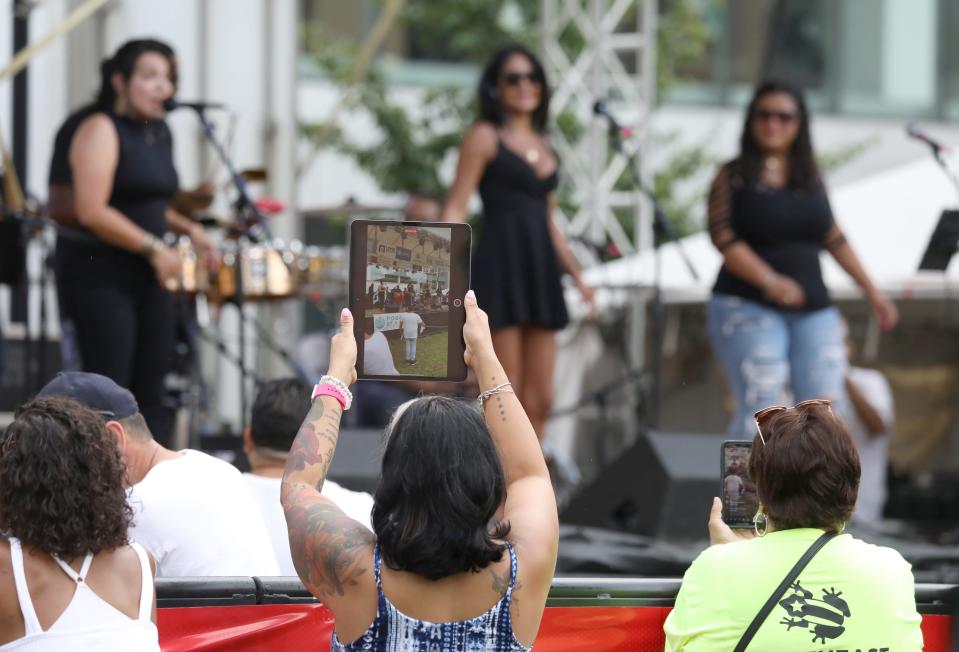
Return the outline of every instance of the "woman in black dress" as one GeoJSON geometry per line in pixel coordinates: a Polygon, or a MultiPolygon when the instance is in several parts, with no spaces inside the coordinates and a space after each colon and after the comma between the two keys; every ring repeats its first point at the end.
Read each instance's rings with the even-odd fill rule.
{"type": "Polygon", "coordinates": [[[107,376],[132,391],[156,438],[165,442],[172,425],[172,411],[163,404],[164,379],[171,361],[175,329],[174,307],[165,282],[179,278],[180,266],[177,254],[160,239],[168,229],[190,236],[198,250],[209,255],[215,254],[215,246],[196,224],[169,207],[179,183],[174,165],[171,133],[165,121],[164,101],[173,96],[176,86],[176,61],[171,47],[154,40],[127,41],[101,68],[102,86],[97,101],[69,117],[57,136],[51,170],[51,211],[61,224],[56,256],[58,290],[64,319],[72,321],[83,370],[107,376]]]}
{"type": "Polygon", "coordinates": [[[549,96],[544,69],[536,57],[523,47],[513,46],[497,52],[482,74],[478,89],[480,116],[462,141],[456,175],[442,218],[446,221],[466,221],[470,197],[478,187],[483,205],[483,219],[480,238],[474,250],[471,283],[482,309],[488,313],[496,352],[540,439],[552,406],[552,379],[556,353],[555,332],[569,323],[560,280],[563,272],[570,274],[586,301],[592,306],[593,290],[583,282],[577,262],[553,218],[559,166],[546,138],[549,96]]]}

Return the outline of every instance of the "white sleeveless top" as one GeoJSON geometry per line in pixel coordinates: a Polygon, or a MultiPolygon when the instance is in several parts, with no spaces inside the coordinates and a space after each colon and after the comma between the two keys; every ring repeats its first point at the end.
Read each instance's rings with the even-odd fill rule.
{"type": "Polygon", "coordinates": [[[141,567],[141,592],[137,619],[132,619],[98,596],[87,584],[85,579],[93,559],[93,553],[87,553],[79,574],[54,554],[54,559],[64,572],[76,582],[76,590],[68,606],[49,629],[42,630],[30,597],[24,569],[22,548],[19,540],[11,536],[9,540],[17,595],[25,626],[24,637],[0,646],[0,652],[60,652],[67,649],[73,652],[87,652],[107,650],[122,650],[126,652],[156,652],[160,650],[156,625],[150,620],[153,597],[153,577],[145,550],[137,543],[131,544],[139,559],[141,567]]]}

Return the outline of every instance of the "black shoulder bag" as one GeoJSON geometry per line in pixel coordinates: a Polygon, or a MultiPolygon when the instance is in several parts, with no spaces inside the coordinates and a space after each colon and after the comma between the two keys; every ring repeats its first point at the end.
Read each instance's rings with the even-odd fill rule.
{"type": "Polygon", "coordinates": [[[791,586],[811,560],[829,540],[840,534],[835,531],[829,531],[824,533],[808,548],[804,554],[796,563],[786,576],[773,592],[747,628],[735,648],[734,652],[744,652],[778,601],[789,587],[791,586]]]}

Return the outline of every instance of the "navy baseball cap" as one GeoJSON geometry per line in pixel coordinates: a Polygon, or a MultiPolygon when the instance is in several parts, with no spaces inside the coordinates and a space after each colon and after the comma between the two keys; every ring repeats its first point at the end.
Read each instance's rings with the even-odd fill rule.
{"type": "Polygon", "coordinates": [[[138,404],[130,391],[121,387],[108,377],[95,373],[70,371],[59,373],[38,393],[36,397],[55,396],[66,396],[74,399],[111,420],[123,419],[139,412],[138,404]]]}

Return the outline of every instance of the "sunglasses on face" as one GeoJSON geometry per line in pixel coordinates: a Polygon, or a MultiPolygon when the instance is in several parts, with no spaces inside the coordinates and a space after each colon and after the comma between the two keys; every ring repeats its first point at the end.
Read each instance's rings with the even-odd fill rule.
{"type": "Polygon", "coordinates": [[[768,419],[771,415],[784,411],[791,410],[805,410],[814,406],[827,406],[831,411],[831,401],[827,399],[812,399],[798,403],[794,406],[790,407],[782,406],[773,406],[762,409],[754,414],[754,419],[757,431],[763,444],[766,444],[762,430],[762,426],[768,419]]]}
{"type": "Polygon", "coordinates": [[[772,111],[764,109],[759,109],[754,112],[754,119],[763,122],[774,120],[782,124],[791,124],[797,117],[795,113],[784,111],[772,111]]]}
{"type": "Polygon", "coordinates": [[[541,82],[539,75],[535,72],[522,73],[516,72],[510,72],[504,74],[501,78],[502,83],[508,86],[518,86],[524,80],[532,84],[539,85],[541,82]]]}

